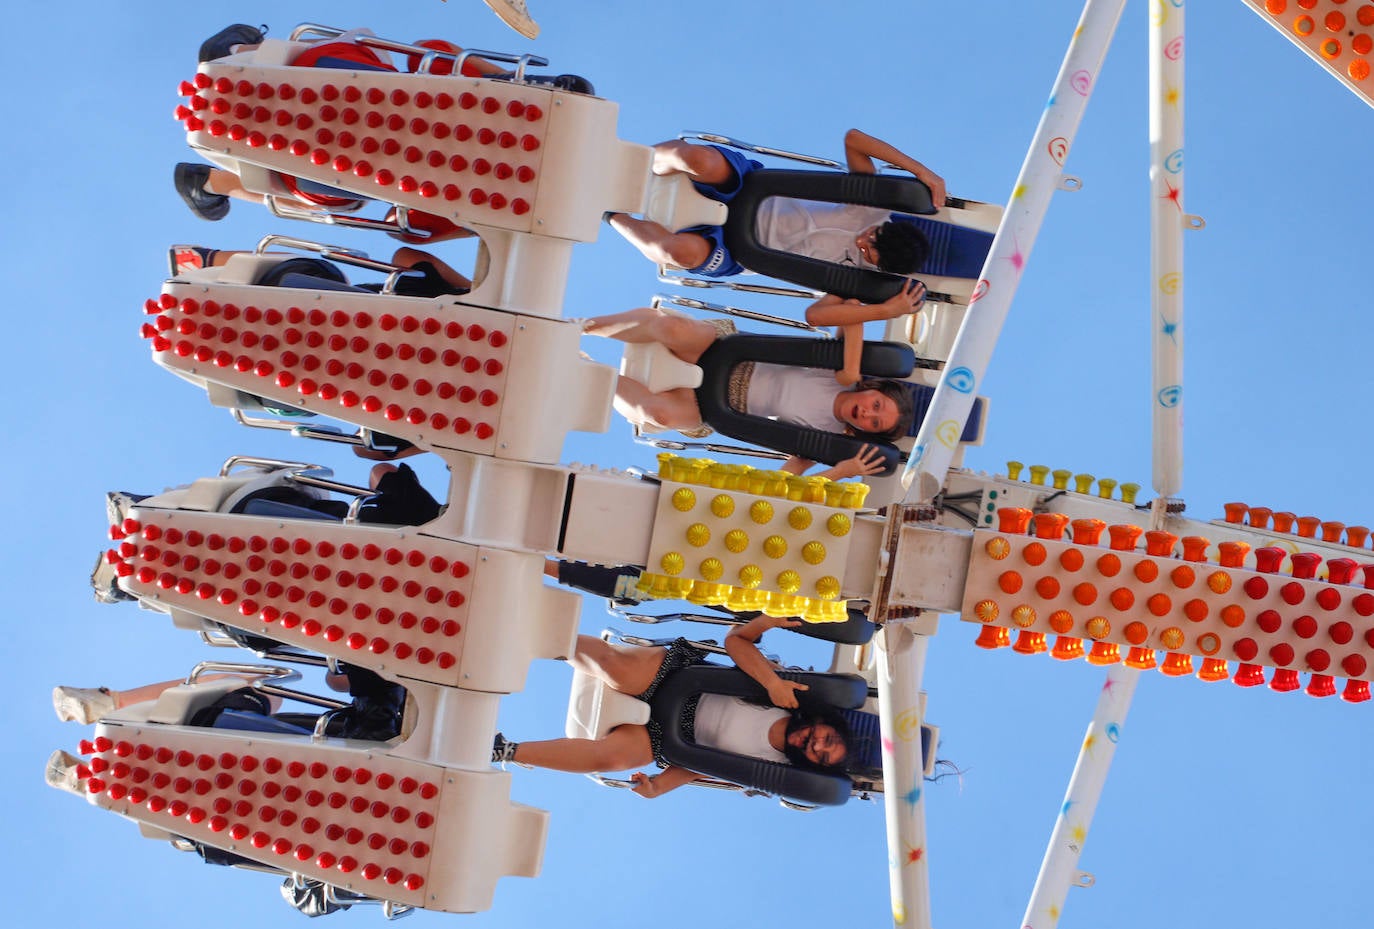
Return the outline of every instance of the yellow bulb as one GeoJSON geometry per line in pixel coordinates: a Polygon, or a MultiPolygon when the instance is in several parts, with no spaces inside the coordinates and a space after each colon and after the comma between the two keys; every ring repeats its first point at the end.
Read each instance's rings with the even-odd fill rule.
{"type": "Polygon", "coordinates": [[[851,526],[851,522],[848,516],[839,512],[830,516],[827,521],[827,529],[834,536],[841,537],[849,533],[851,526]]]}
{"type": "Polygon", "coordinates": [[[801,531],[806,529],[811,525],[812,519],[812,512],[804,507],[795,507],[788,513],[788,523],[794,530],[801,531]]]}
{"type": "Polygon", "coordinates": [[[664,573],[670,575],[679,575],[685,566],[685,559],[679,552],[668,552],[660,559],[660,566],[664,573]]]}
{"type": "Polygon", "coordinates": [[[781,535],[772,535],[765,540],[763,546],[765,554],[769,557],[775,559],[783,557],[788,552],[788,546],[786,541],[781,535]]]}
{"type": "Polygon", "coordinates": [[[696,501],[696,495],[694,491],[689,488],[683,487],[675,491],[671,498],[672,507],[681,512],[687,512],[694,508],[696,501]]]}
{"type": "Polygon", "coordinates": [[[749,537],[743,530],[735,529],[727,533],[724,538],[724,544],[728,551],[738,554],[746,549],[749,544],[749,537]]]}
{"type": "Polygon", "coordinates": [[[706,580],[715,582],[723,575],[723,563],[717,558],[711,557],[702,561],[699,567],[700,576],[706,580]]]}
{"type": "Polygon", "coordinates": [[[791,570],[786,570],[777,575],[776,585],[779,589],[788,594],[795,594],[800,589],[801,583],[801,578],[797,571],[791,570]]]}
{"type": "Polygon", "coordinates": [[[807,542],[803,547],[802,552],[803,560],[812,565],[817,565],[824,561],[827,555],[827,552],[824,545],[818,541],[807,542]]]}
{"type": "Polygon", "coordinates": [[[706,545],[709,541],[711,537],[710,529],[704,524],[700,523],[695,523],[688,527],[686,534],[687,541],[694,547],[700,547],[706,545]]]}
{"type": "Polygon", "coordinates": [[[756,588],[761,584],[763,577],[762,569],[757,565],[749,564],[741,568],[738,574],[740,580],[741,586],[747,589],[752,589],[756,588]]]}
{"type": "Polygon", "coordinates": [[[766,524],[773,518],[774,510],[772,504],[765,500],[758,500],[751,505],[749,512],[750,518],[757,524],[766,524]]]}
{"type": "Polygon", "coordinates": [[[733,514],[735,507],[735,501],[731,496],[724,494],[719,494],[712,499],[711,505],[711,510],[714,515],[720,518],[727,518],[733,514]]]}
{"type": "Polygon", "coordinates": [[[819,597],[825,600],[831,600],[838,596],[840,591],[840,583],[838,579],[832,576],[827,575],[816,581],[815,588],[816,592],[819,597]]]}

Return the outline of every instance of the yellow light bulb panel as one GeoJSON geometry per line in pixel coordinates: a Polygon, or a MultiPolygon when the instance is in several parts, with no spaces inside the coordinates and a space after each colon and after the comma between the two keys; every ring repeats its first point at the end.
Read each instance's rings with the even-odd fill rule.
{"type": "Polygon", "coordinates": [[[661,491],[655,520],[647,571],[638,588],[651,597],[685,599],[695,603],[721,605],[731,609],[758,609],[773,615],[797,616],[812,622],[842,621],[847,617],[844,600],[838,600],[853,522],[853,510],[861,506],[868,489],[865,485],[836,482],[664,454],[660,456],[661,491]]]}
{"type": "MultiPolygon", "coordinates": [[[[1278,669],[1289,680],[1298,673],[1368,681],[1374,668],[1374,591],[1350,585],[1234,567],[989,530],[975,530],[961,614],[965,620],[1036,636],[1057,635],[1130,648],[1143,658],[1146,652],[1179,653],[1212,660],[1209,673],[1226,661],[1278,669]]],[[[1180,658],[1161,670],[1171,674],[1184,665],[1180,658]]]]}

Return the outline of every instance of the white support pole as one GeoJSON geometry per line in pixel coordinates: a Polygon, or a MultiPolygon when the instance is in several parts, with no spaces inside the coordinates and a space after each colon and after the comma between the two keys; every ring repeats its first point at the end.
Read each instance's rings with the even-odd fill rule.
{"type": "Polygon", "coordinates": [[[1126,0],[1087,0],[1046,106],[1027,153],[930,408],[922,424],[902,479],[908,504],[929,502],[939,492],[1009,308],[1052,196],[1060,182],[1063,166],[1126,0]]]}
{"type": "Polygon", "coordinates": [[[1152,422],[1153,430],[1153,488],[1160,497],[1176,497],[1181,489],[1183,457],[1183,233],[1188,219],[1183,208],[1184,24],[1183,0],[1160,1],[1149,5],[1149,109],[1151,216],[1151,276],[1153,372],[1152,422]]]}
{"type": "Polygon", "coordinates": [[[929,883],[923,798],[924,770],[921,748],[921,681],[929,637],[914,632],[908,623],[893,621],[886,623],[873,638],[877,648],[875,668],[878,687],[886,827],[889,856],[889,875],[893,923],[905,929],[931,929],[929,883]]]}
{"type": "Polygon", "coordinates": [[[1109,669],[1092,721],[1088,729],[1026,910],[1020,925],[1026,929],[1053,929],[1057,926],[1069,888],[1080,883],[1077,865],[1109,770],[1140,671],[1123,665],[1115,665],[1109,669]]]}

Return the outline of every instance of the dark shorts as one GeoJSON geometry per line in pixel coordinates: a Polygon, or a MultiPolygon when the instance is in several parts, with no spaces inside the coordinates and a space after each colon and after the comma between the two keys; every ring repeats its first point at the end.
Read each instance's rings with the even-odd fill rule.
{"type": "Polygon", "coordinates": [[[721,278],[737,275],[746,269],[735,260],[724,242],[722,227],[702,225],[687,228],[682,232],[695,234],[705,238],[712,249],[706,261],[693,268],[686,269],[688,273],[704,277],[721,278]]]}
{"type": "MultiPolygon", "coordinates": [[[[726,277],[740,274],[745,269],[731,255],[723,240],[722,227],[703,225],[688,228],[682,231],[699,235],[706,239],[713,249],[707,259],[700,265],[686,271],[705,277],[726,277]]],[[[724,147],[712,145],[726,160],[732,170],[732,178],[723,184],[713,185],[694,181],[693,186],[702,196],[728,205],[740,191],[744,176],[764,166],[759,162],[748,158],[738,151],[724,147]]]]}
{"type": "MultiPolygon", "coordinates": [[[[706,653],[679,637],[668,648],[661,666],[648,688],[635,697],[651,705],[654,695],[667,677],[678,670],[695,665],[705,663],[706,653]]],[[[667,765],[662,756],[663,731],[660,725],[651,719],[646,725],[650,739],[654,759],[661,765],[667,765]]],[[[694,722],[697,699],[694,697],[688,701],[679,720],[684,736],[691,738],[694,732],[694,722]]]]}
{"type": "Polygon", "coordinates": [[[764,166],[760,162],[747,158],[744,154],[736,150],[714,145],[709,145],[725,158],[733,173],[732,179],[718,185],[694,181],[693,186],[701,194],[713,200],[728,204],[737,196],[742,186],[744,176],[764,166]]]}

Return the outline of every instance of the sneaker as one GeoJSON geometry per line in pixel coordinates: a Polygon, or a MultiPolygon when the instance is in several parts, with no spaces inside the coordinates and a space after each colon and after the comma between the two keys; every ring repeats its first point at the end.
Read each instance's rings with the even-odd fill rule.
{"type": "Polygon", "coordinates": [[[519,743],[508,740],[499,732],[494,737],[491,759],[492,763],[504,765],[508,762],[514,762],[514,755],[519,743]]]}
{"type": "Polygon", "coordinates": [[[74,721],[90,725],[116,709],[114,697],[107,688],[83,688],[59,686],[53,689],[53,701],[55,711],[60,721],[74,721]]]}
{"type": "Polygon", "coordinates": [[[109,604],[138,599],[123,591],[117,584],[117,573],[114,563],[110,561],[106,553],[101,552],[91,573],[90,584],[97,602],[109,604]]]}
{"type": "Polygon", "coordinates": [[[211,221],[218,221],[226,216],[230,207],[230,199],[227,195],[215,194],[208,191],[203,187],[209,178],[211,169],[207,165],[188,163],[178,163],[174,170],[174,187],[193,213],[203,219],[211,221]]]}
{"type": "Polygon", "coordinates": [[[225,57],[233,53],[233,47],[237,45],[256,45],[264,39],[267,27],[257,28],[242,24],[234,24],[226,27],[203,42],[200,48],[198,60],[203,63],[225,57]]]}
{"type": "Polygon", "coordinates": [[[83,795],[79,782],[77,770],[80,763],[79,759],[69,753],[62,750],[55,750],[47,761],[45,772],[45,781],[49,786],[78,795],[83,795]]]}
{"type": "MultiPolygon", "coordinates": [[[[593,84],[585,78],[574,74],[552,75],[527,73],[523,78],[524,83],[536,85],[549,86],[565,91],[595,96],[593,84]]],[[[502,75],[491,75],[495,79],[510,80],[514,78],[513,73],[502,75]]]]}
{"type": "Polygon", "coordinates": [[[176,245],[169,248],[168,253],[169,272],[171,277],[176,277],[188,272],[211,267],[217,250],[205,247],[186,245],[176,245]]]}
{"type": "Polygon", "coordinates": [[[502,21],[526,38],[533,40],[539,35],[539,26],[532,18],[527,8],[525,0],[484,0],[487,6],[495,12],[502,21]]]}
{"type": "Polygon", "coordinates": [[[557,88],[570,92],[594,96],[595,92],[594,87],[590,81],[580,75],[570,74],[563,74],[555,77],[552,83],[557,88]]]}

